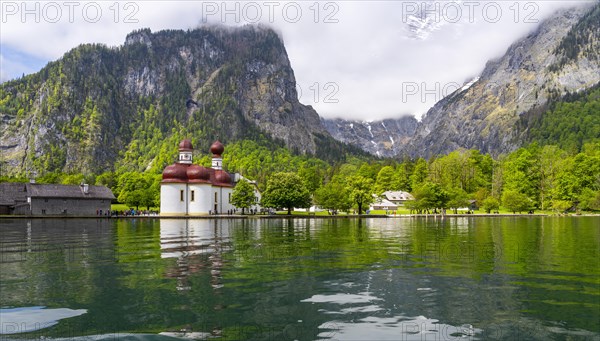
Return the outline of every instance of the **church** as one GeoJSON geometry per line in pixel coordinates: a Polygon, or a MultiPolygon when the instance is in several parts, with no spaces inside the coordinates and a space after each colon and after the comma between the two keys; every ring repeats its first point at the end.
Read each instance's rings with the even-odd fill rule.
{"type": "Polygon", "coordinates": [[[179,154],[178,161],[166,167],[162,174],[160,212],[160,216],[185,216],[217,214],[224,214],[236,208],[230,203],[234,185],[233,176],[222,169],[222,155],[224,151],[224,145],[218,141],[214,142],[209,149],[212,154],[212,167],[208,168],[199,165],[193,164],[193,147],[190,140],[185,139],[179,143],[179,154]]]}

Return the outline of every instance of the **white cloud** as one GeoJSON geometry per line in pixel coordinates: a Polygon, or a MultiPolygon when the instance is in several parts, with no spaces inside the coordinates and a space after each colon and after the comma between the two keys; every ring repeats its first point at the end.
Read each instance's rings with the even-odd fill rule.
{"type": "Polygon", "coordinates": [[[361,119],[373,119],[411,114],[421,115],[455,84],[467,81],[481,72],[487,60],[501,55],[513,41],[535,28],[537,24],[528,22],[541,20],[560,7],[573,6],[574,2],[543,1],[531,2],[392,1],[284,2],[159,1],[135,2],[51,2],[26,2],[20,2],[2,1],[0,38],[2,50],[15,50],[17,54],[1,54],[2,80],[34,71],[30,62],[21,60],[20,54],[30,55],[32,60],[54,60],[81,43],[102,43],[112,46],[123,44],[126,34],[135,29],[148,27],[153,30],[194,28],[203,23],[223,23],[234,26],[254,21],[271,25],[282,34],[302,96],[300,101],[314,106],[322,116],[361,119]],[[413,95],[411,89],[416,83],[419,91],[413,95]],[[502,13],[496,16],[498,7],[502,13]]]}

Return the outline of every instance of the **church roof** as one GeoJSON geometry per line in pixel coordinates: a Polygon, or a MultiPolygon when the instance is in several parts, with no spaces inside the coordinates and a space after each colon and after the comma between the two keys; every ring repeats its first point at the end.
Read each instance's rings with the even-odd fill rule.
{"type": "Polygon", "coordinates": [[[181,141],[179,145],[179,150],[182,151],[191,151],[193,150],[193,146],[190,140],[189,139],[185,139],[181,141]]]}
{"type": "MultiPolygon", "coordinates": [[[[162,183],[209,183],[214,186],[229,187],[233,186],[232,178],[230,174],[223,170],[217,170],[194,164],[188,164],[176,162],[164,168],[162,175],[162,183]]],[[[224,150],[223,144],[217,140],[210,146],[210,152],[213,153],[213,157],[220,157],[224,150]]],[[[190,140],[186,139],[180,142],[179,147],[179,151],[194,151],[190,140]]]]}
{"type": "Polygon", "coordinates": [[[223,153],[224,152],[224,148],[223,144],[219,141],[217,140],[212,144],[210,148],[210,152],[215,155],[220,157],[223,153]]]}

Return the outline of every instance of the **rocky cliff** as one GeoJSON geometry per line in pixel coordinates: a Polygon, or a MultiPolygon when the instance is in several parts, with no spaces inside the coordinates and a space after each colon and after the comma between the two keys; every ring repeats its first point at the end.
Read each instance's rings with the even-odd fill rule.
{"type": "Polygon", "coordinates": [[[408,116],[398,119],[389,119],[378,121],[351,121],[340,119],[322,119],[323,124],[330,134],[335,138],[342,142],[357,146],[363,150],[380,157],[393,157],[403,152],[411,138],[414,134],[418,125],[418,121],[412,116],[408,116]]]}
{"type": "Polygon", "coordinates": [[[209,27],[188,31],[163,31],[154,33],[147,29],[129,33],[123,46],[112,48],[101,45],[82,45],[68,52],[60,59],[50,63],[39,72],[0,85],[0,141],[2,174],[53,171],[95,173],[119,167],[143,170],[169,163],[179,138],[190,137],[201,151],[207,150],[212,139],[219,138],[224,142],[246,139],[262,140],[279,145],[284,145],[297,152],[324,155],[323,146],[343,152],[345,147],[331,138],[321,124],[319,116],[312,108],[299,104],[294,75],[281,38],[269,28],[249,26],[240,28],[209,27]]]}
{"type": "Polygon", "coordinates": [[[281,39],[273,30],[253,26],[237,28],[208,27],[187,31],[159,31],[142,30],[130,33],[122,46],[111,48],[101,45],[85,45],[75,48],[37,73],[0,85],[0,175],[51,171],[97,173],[108,170],[161,170],[176,155],[176,145],[181,138],[190,137],[197,149],[204,152],[216,137],[226,142],[249,139],[276,146],[284,145],[298,153],[306,153],[330,160],[342,159],[346,153],[355,151],[330,136],[381,157],[401,155],[426,156],[447,153],[457,148],[473,148],[496,154],[514,150],[534,135],[528,133],[531,112],[541,111],[548,103],[592,87],[600,81],[600,5],[561,10],[538,26],[536,30],[513,44],[501,58],[489,62],[476,81],[441,100],[418,123],[413,117],[373,122],[353,122],[341,120],[321,120],[315,110],[298,102],[294,74],[281,39]]]}
{"type": "Polygon", "coordinates": [[[522,133],[528,127],[520,128],[516,125],[521,115],[569,93],[574,93],[590,88],[600,81],[600,5],[592,7],[581,7],[560,11],[539,25],[535,31],[512,45],[502,58],[488,63],[478,80],[466,89],[457,91],[437,103],[423,118],[407,147],[407,152],[413,155],[427,156],[447,153],[460,147],[476,149],[494,154],[512,151],[523,144],[522,133]]]}
{"type": "Polygon", "coordinates": [[[324,125],[335,138],[357,146],[375,155],[392,156],[408,154],[414,156],[429,156],[448,153],[458,148],[476,149],[496,155],[511,151],[532,140],[529,132],[530,116],[538,117],[553,103],[570,94],[578,93],[591,88],[600,81],[600,9],[600,5],[561,10],[539,25],[537,29],[513,44],[501,58],[489,62],[479,77],[440,101],[426,113],[421,122],[408,118],[378,122],[370,122],[335,120],[324,120],[324,125]]]}

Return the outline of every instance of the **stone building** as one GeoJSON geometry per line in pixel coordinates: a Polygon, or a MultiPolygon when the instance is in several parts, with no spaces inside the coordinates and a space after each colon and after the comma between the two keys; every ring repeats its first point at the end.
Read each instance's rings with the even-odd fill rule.
{"type": "Polygon", "coordinates": [[[37,184],[33,183],[0,183],[0,214],[31,215],[54,215],[77,216],[86,216],[103,215],[110,211],[111,203],[115,198],[110,189],[104,186],[91,186],[86,184],[78,185],[37,184]]]}

